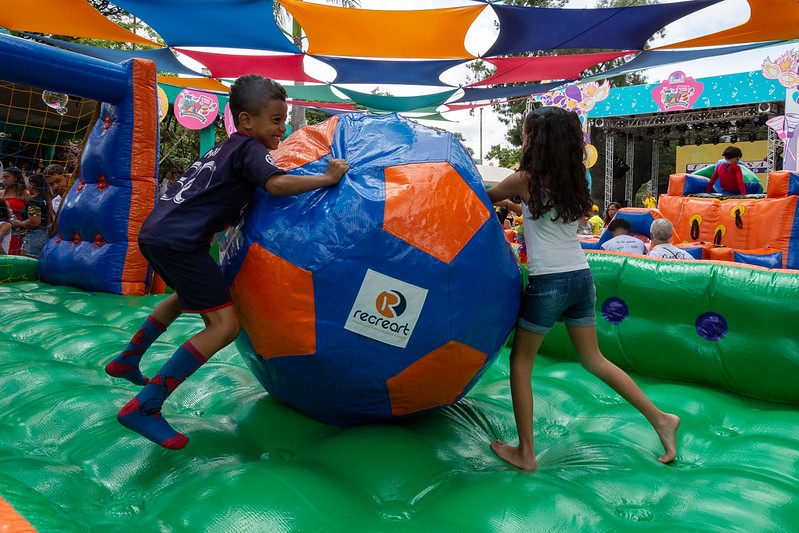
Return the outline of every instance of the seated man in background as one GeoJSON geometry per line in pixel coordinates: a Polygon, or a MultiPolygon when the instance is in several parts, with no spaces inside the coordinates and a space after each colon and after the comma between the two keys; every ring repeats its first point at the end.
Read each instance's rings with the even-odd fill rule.
{"type": "Polygon", "coordinates": [[[613,237],[601,245],[601,248],[605,250],[631,253],[646,254],[646,248],[643,241],[629,234],[631,226],[628,220],[621,218],[614,218],[608,225],[606,229],[610,232],[613,237]]]}
{"type": "Polygon", "coordinates": [[[652,246],[648,255],[651,257],[668,258],[691,260],[695,259],[689,253],[671,244],[673,232],[673,224],[667,219],[663,218],[654,220],[650,227],[650,234],[652,246]]]}

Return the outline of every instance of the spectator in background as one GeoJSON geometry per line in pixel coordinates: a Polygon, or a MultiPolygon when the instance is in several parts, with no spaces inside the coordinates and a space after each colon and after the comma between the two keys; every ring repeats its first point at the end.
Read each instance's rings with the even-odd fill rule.
{"type": "Polygon", "coordinates": [[[17,220],[13,222],[14,227],[22,233],[22,255],[38,258],[49,237],[48,231],[51,219],[49,192],[44,175],[36,172],[29,177],[29,190],[32,195],[26,203],[26,215],[24,220],[17,220]]]}
{"type": "Polygon", "coordinates": [[[31,170],[31,166],[30,162],[26,161],[20,163],[20,166],[19,166],[23,173],[23,176],[27,185],[28,181],[27,181],[33,171],[31,170]]]}
{"type": "Polygon", "coordinates": [[[7,203],[4,199],[0,198],[0,254],[8,254],[12,232],[13,229],[11,223],[11,211],[7,203]]]}
{"type": "Polygon", "coordinates": [[[52,164],[47,166],[44,172],[47,186],[50,188],[50,193],[52,198],[51,203],[51,208],[53,216],[53,221],[55,221],[59,210],[63,195],[67,192],[68,184],[68,177],[65,168],[59,164],[52,164]]]}
{"type": "Polygon", "coordinates": [[[592,231],[594,235],[598,235],[604,227],[604,222],[603,218],[599,214],[599,210],[598,206],[594,204],[592,207],[591,217],[588,220],[592,227],[592,231]]]}
{"type": "Polygon", "coordinates": [[[648,254],[650,257],[667,258],[673,258],[687,260],[695,259],[687,252],[671,244],[671,240],[673,235],[673,224],[667,219],[663,218],[654,220],[650,227],[650,234],[652,246],[648,254]]]}
{"type": "Polygon", "coordinates": [[[601,245],[603,250],[631,253],[646,254],[646,248],[643,241],[629,234],[631,227],[630,223],[626,219],[620,218],[618,219],[613,219],[607,227],[607,230],[611,232],[612,238],[601,245]]]}
{"type": "Polygon", "coordinates": [[[589,219],[588,215],[584,215],[578,219],[577,230],[577,235],[593,235],[593,227],[589,219]]]}
{"type": "Polygon", "coordinates": [[[179,175],[176,171],[172,170],[164,173],[163,177],[159,185],[159,192],[158,197],[160,198],[167,190],[179,177],[179,175]]]}
{"type": "MultiPolygon", "coordinates": [[[[2,169],[2,180],[4,188],[4,194],[3,196],[11,210],[11,215],[12,226],[15,222],[26,219],[26,203],[29,197],[25,183],[22,170],[13,166],[2,169]]],[[[21,234],[15,230],[12,235],[8,251],[9,255],[20,255],[22,244],[21,234]]]]}
{"type": "Polygon", "coordinates": [[[604,218],[604,227],[608,227],[609,224],[613,219],[618,211],[622,207],[620,203],[616,202],[612,202],[607,206],[604,218]]]}

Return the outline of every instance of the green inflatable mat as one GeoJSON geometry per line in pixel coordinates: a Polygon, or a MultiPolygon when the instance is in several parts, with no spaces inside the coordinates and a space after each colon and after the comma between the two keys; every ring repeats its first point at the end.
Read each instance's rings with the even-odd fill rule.
{"type": "MultiPolygon", "coordinates": [[[[505,464],[490,451],[489,442],[498,438],[516,441],[509,395],[507,349],[466,398],[454,405],[392,423],[341,428],[324,425],[274,400],[262,389],[232,346],[217,354],[168,400],[163,416],[192,439],[183,451],[166,451],[120,426],[114,416],[139,388],[104,374],[103,365],[123,347],[162,296],[126,297],[30,282],[0,285],[3,314],[0,335],[0,531],[91,532],[435,532],[786,532],[799,531],[799,411],[796,406],[766,402],[695,384],[631,375],[657,405],[682,417],[677,461],[667,466],[655,461],[662,451],[655,433],[634,409],[573,361],[542,355],[537,358],[534,376],[536,447],[540,470],[525,474],[505,464]]],[[[198,317],[182,316],[146,354],[142,368],[150,376],[186,337],[202,327],[198,317]]]]}

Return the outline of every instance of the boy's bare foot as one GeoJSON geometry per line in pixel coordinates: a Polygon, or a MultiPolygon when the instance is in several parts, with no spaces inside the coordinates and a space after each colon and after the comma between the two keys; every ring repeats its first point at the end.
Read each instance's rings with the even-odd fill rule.
{"type": "Polygon", "coordinates": [[[664,447],[665,453],[658,458],[658,461],[664,464],[671,462],[676,458],[676,436],[680,423],[680,418],[676,415],[666,413],[663,422],[654,427],[664,447]]]}
{"type": "Polygon", "coordinates": [[[498,440],[491,443],[491,448],[500,458],[514,466],[524,470],[535,470],[537,466],[536,460],[534,455],[527,455],[523,453],[519,447],[510,446],[502,441],[498,440]]]}

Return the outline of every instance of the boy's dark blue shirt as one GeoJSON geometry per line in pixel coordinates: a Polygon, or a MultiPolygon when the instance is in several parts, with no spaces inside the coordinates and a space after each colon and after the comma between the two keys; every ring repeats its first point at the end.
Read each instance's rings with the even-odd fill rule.
{"type": "Polygon", "coordinates": [[[142,226],[138,239],[141,243],[182,251],[195,251],[210,247],[213,235],[238,221],[244,208],[251,199],[257,187],[263,188],[270,175],[285,173],[275,163],[268,149],[257,140],[237,132],[228,139],[218,144],[190,167],[166,192],[158,201],[142,226]]]}

